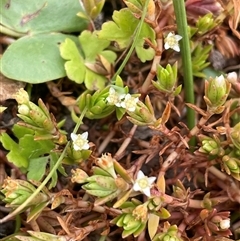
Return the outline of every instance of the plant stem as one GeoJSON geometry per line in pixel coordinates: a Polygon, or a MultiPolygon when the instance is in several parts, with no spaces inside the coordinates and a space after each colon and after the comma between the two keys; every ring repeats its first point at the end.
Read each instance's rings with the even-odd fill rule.
{"type": "Polygon", "coordinates": [[[4,27],[6,26],[0,25],[0,33],[2,33],[6,35],[14,37],[19,37],[17,38],[25,36],[27,34],[17,32],[8,28],[4,27]]]}
{"type": "MultiPolygon", "coordinates": [[[[180,42],[181,53],[183,65],[184,86],[185,90],[185,96],[186,102],[194,104],[194,96],[193,79],[192,68],[191,55],[189,39],[188,32],[188,28],[187,21],[186,17],[185,4],[184,0],[173,0],[173,4],[176,18],[178,33],[182,36],[182,40],[180,42]]],[[[195,114],[194,110],[193,110],[188,107],[187,108],[187,124],[189,129],[192,129],[195,125],[195,114]]],[[[191,143],[189,144],[193,144],[195,143],[191,143]]]]}
{"type": "MultiPolygon", "coordinates": [[[[35,197],[46,185],[58,168],[65,155],[67,149],[70,143],[70,141],[69,140],[65,147],[58,160],[48,175],[41,184],[29,198],[11,213],[9,214],[5,217],[1,219],[0,220],[0,224],[3,223],[12,218],[22,211],[35,197]]],[[[85,108],[81,114],[81,115],[79,118],[78,122],[75,127],[73,131],[73,133],[77,134],[76,133],[82,123],[82,120],[87,110],[86,106],[85,108]]]]}
{"type": "Polygon", "coordinates": [[[136,46],[138,38],[142,28],[147,11],[148,3],[149,5],[149,0],[147,0],[145,3],[143,11],[140,22],[139,23],[137,27],[137,30],[135,35],[134,38],[133,42],[125,58],[120,66],[114,75],[112,79],[114,81],[116,78],[122,71],[130,57],[136,46]]]}

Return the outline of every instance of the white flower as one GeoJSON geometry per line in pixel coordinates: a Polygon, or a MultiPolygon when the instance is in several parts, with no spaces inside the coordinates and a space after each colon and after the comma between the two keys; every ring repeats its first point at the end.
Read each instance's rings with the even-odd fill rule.
{"type": "Polygon", "coordinates": [[[219,87],[224,87],[225,85],[225,79],[223,75],[219,75],[221,76],[216,77],[216,86],[219,87]]]}
{"type": "Polygon", "coordinates": [[[76,135],[78,134],[71,133],[71,138],[73,142],[73,146],[74,150],[78,151],[81,150],[88,150],[90,146],[89,146],[87,138],[88,138],[88,132],[85,132],[81,134],[76,135]]]}
{"type": "Polygon", "coordinates": [[[237,84],[238,77],[236,72],[231,72],[227,74],[227,79],[230,83],[235,84],[237,84]]]}
{"type": "Polygon", "coordinates": [[[113,87],[110,87],[109,91],[109,95],[106,99],[110,105],[114,105],[118,107],[121,107],[121,101],[125,96],[125,94],[121,94],[117,93],[113,87]]]}
{"type": "Polygon", "coordinates": [[[221,229],[223,229],[224,230],[229,228],[230,226],[230,219],[224,219],[226,220],[222,220],[219,225],[221,229]]]}
{"type": "Polygon", "coordinates": [[[137,175],[137,178],[133,186],[133,190],[135,191],[139,191],[145,194],[145,195],[149,197],[151,196],[150,191],[150,189],[152,185],[156,178],[157,177],[149,177],[145,176],[143,172],[140,170],[137,175]]]}
{"type": "Polygon", "coordinates": [[[121,103],[121,107],[125,108],[127,111],[134,112],[136,108],[137,104],[137,103],[139,100],[139,98],[137,97],[133,97],[129,94],[128,93],[125,97],[125,98],[121,103]]]}
{"type": "Polygon", "coordinates": [[[179,45],[178,42],[183,38],[179,35],[175,35],[175,34],[170,32],[164,40],[165,44],[164,47],[166,50],[170,48],[178,52],[180,51],[179,45]]]}

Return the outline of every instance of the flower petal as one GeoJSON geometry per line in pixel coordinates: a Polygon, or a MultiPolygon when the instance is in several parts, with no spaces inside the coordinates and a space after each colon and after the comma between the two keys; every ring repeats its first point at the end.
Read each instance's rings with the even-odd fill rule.
{"type": "Polygon", "coordinates": [[[71,132],[71,136],[70,134],[72,141],[75,141],[78,137],[76,134],[72,133],[71,132]]]}
{"type": "Polygon", "coordinates": [[[139,171],[137,175],[137,180],[141,179],[145,177],[144,173],[140,170],[139,171]]]}
{"type": "Polygon", "coordinates": [[[141,189],[138,183],[139,182],[135,182],[133,186],[133,190],[136,191],[140,191],[141,189]]]}
{"type": "Polygon", "coordinates": [[[149,177],[148,180],[150,185],[153,184],[156,179],[156,177],[149,177]]]}
{"type": "Polygon", "coordinates": [[[179,35],[175,35],[175,39],[178,41],[180,41],[182,38],[183,37],[179,35]]]}
{"type": "Polygon", "coordinates": [[[151,196],[150,189],[151,188],[146,188],[141,191],[147,196],[150,197],[151,196]]]}
{"type": "Polygon", "coordinates": [[[166,42],[164,45],[164,47],[166,50],[170,48],[170,45],[166,42]]]}
{"type": "Polygon", "coordinates": [[[87,140],[88,136],[88,132],[85,132],[81,134],[82,139],[83,139],[87,140]]]}
{"type": "Polygon", "coordinates": [[[177,52],[181,52],[180,51],[179,45],[175,45],[172,47],[173,49],[174,50],[177,52]]]}

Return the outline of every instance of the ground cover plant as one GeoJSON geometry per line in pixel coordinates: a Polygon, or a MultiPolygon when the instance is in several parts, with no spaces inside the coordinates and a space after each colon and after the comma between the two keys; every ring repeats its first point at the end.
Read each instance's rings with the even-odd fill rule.
{"type": "Polygon", "coordinates": [[[27,1],[23,4],[16,0],[2,0],[0,14],[1,71],[0,176],[0,238],[6,241],[28,241],[57,240],[61,241],[94,240],[213,241],[240,240],[240,109],[239,50],[240,42],[239,25],[240,3],[236,0],[227,1],[207,0],[133,0],[105,1],[101,0],[63,1],[27,1]]]}

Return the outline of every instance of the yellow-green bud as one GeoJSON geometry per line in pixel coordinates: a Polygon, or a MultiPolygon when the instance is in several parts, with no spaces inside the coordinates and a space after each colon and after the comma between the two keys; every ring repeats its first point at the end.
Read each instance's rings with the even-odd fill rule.
{"type": "Polygon", "coordinates": [[[212,78],[208,81],[205,82],[205,94],[204,99],[208,107],[208,109],[214,113],[221,113],[223,110],[223,106],[225,102],[230,91],[231,84],[225,79],[223,75],[220,76],[213,79],[212,78]]]}
{"type": "Polygon", "coordinates": [[[22,88],[14,95],[14,96],[16,100],[18,103],[19,104],[28,104],[29,100],[29,96],[27,92],[22,88]]]}
{"type": "Polygon", "coordinates": [[[240,123],[236,124],[231,130],[230,133],[230,137],[235,147],[239,149],[240,151],[240,123]]]}

